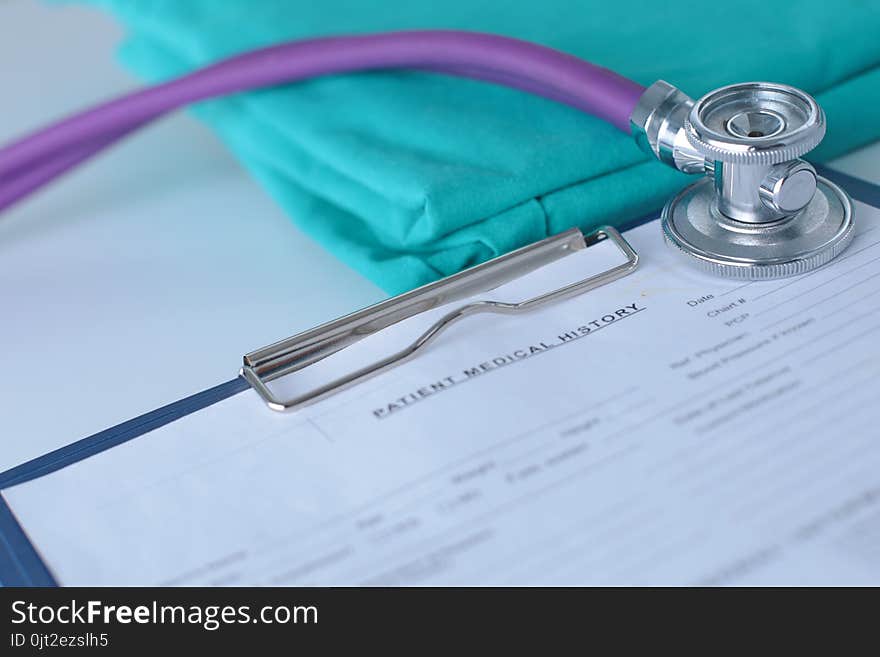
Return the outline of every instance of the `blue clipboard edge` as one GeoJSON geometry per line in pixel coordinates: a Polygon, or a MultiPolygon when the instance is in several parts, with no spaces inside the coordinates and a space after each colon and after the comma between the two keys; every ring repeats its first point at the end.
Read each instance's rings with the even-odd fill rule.
{"type": "MultiPolygon", "coordinates": [[[[40,477],[144,434],[248,389],[249,385],[242,377],[237,378],[172,403],[43,455],[0,474],[0,490],[40,477]]],[[[58,586],[57,582],[29,540],[0,492],[0,586],[58,586]]]]}
{"type": "MultiPolygon", "coordinates": [[[[248,389],[249,385],[243,378],[237,378],[180,400],[36,458],[0,474],[0,586],[59,586],[56,580],[18,522],[2,495],[2,489],[37,478],[149,432],[248,389]]],[[[880,208],[880,186],[821,165],[815,165],[819,173],[845,188],[854,199],[880,208]]],[[[622,224],[619,228],[621,233],[658,218],[658,213],[654,212],[644,217],[622,224]]]]}

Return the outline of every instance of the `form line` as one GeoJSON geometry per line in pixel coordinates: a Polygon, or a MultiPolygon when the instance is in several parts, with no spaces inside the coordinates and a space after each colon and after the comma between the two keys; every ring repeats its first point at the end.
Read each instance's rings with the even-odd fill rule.
{"type": "MultiPolygon", "coordinates": [[[[800,276],[792,280],[765,293],[753,298],[752,301],[755,301],[801,281],[813,275],[824,271],[827,267],[823,266],[800,276]]],[[[838,264],[880,243],[880,239],[859,249],[829,262],[828,265],[834,264],[838,264]]],[[[876,226],[862,232],[856,236],[858,238],[876,228],[876,226]]]]}
{"type": "MultiPolygon", "coordinates": [[[[880,255],[851,269],[841,273],[833,277],[794,296],[788,298],[778,303],[774,306],[764,311],[759,312],[755,314],[756,317],[773,311],[783,305],[800,298],[832,282],[850,274],[855,271],[880,260],[880,255]]],[[[848,290],[857,285],[870,280],[880,274],[880,271],[863,279],[857,283],[838,292],[837,294],[848,290]]]]}

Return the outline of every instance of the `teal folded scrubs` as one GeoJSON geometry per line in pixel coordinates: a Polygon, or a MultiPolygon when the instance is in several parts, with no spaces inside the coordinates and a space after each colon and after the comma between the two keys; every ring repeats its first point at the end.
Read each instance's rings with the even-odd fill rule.
{"type": "MultiPolygon", "coordinates": [[[[490,84],[423,73],[382,71],[330,77],[202,103],[194,111],[214,129],[299,226],[339,258],[392,293],[407,290],[567,228],[623,223],[657,209],[688,178],[648,159],[623,132],[569,107],[490,84]]],[[[648,85],[663,78],[696,98],[712,88],[735,82],[765,80],[795,85],[814,94],[827,112],[829,127],[825,141],[811,156],[823,160],[880,138],[880,11],[875,3],[856,0],[778,2],[743,0],[733,3],[696,3],[684,1],[614,2],[591,0],[445,0],[439,3],[414,0],[85,0],[113,12],[127,27],[128,36],[121,49],[122,62],[146,80],[159,81],[249,49],[305,37],[406,29],[449,28],[486,31],[530,40],[577,55],[648,85]]]]}

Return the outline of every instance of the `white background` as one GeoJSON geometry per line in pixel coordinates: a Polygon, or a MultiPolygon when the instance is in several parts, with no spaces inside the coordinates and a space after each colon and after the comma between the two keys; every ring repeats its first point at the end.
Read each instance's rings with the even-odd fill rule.
{"type": "MultiPolygon", "coordinates": [[[[243,171],[211,133],[190,117],[180,113],[149,128],[33,199],[0,216],[0,471],[78,439],[234,377],[244,352],[384,298],[381,290],[309,241],[243,171]]],[[[0,143],[95,102],[139,86],[115,62],[113,52],[123,33],[111,19],[95,11],[74,6],[50,7],[34,0],[0,0],[0,143]]],[[[835,163],[839,169],[880,182],[880,144],[835,163]]]]}

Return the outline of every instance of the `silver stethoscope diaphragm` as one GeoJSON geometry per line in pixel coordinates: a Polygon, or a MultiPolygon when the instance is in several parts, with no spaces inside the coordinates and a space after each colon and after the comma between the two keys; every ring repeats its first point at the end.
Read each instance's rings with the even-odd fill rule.
{"type": "Polygon", "coordinates": [[[648,88],[632,116],[633,132],[641,146],[680,171],[707,174],[703,179],[689,186],[667,203],[661,216],[665,241],[684,258],[708,272],[728,277],[752,280],[771,279],[800,274],[827,263],[843,251],[853,238],[853,207],[848,195],[833,183],[817,175],[814,168],[800,157],[817,146],[825,135],[825,115],[812,96],[786,85],[757,82],[732,85],[713,91],[695,102],[662,80],[648,88]]]}

